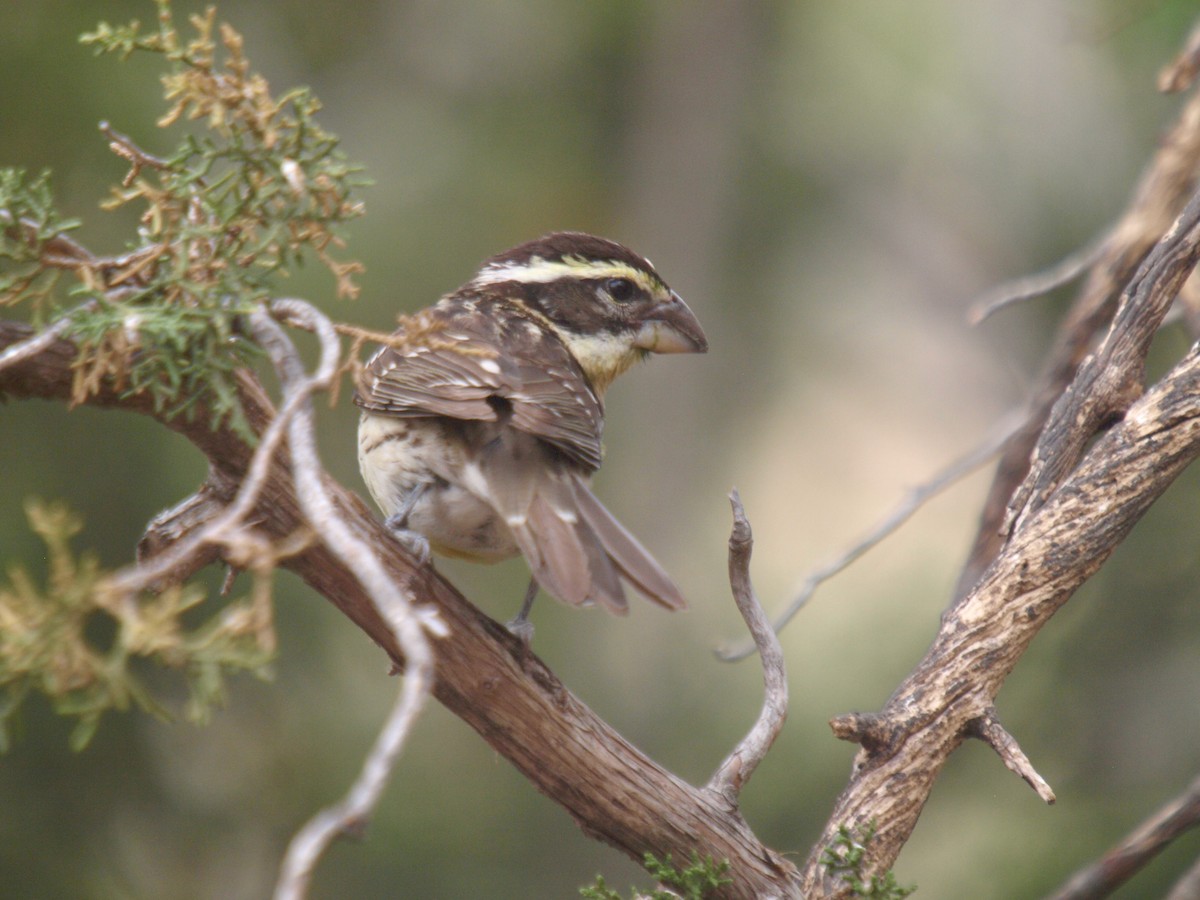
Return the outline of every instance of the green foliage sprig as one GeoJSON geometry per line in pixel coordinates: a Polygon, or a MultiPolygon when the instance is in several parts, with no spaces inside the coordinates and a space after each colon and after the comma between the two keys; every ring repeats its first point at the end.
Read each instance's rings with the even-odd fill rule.
{"type": "Polygon", "coordinates": [[[172,65],[162,80],[170,109],[157,123],[164,128],[185,120],[204,120],[208,133],[187,136],[173,157],[155,159],[115,140],[114,150],[133,165],[121,189],[115,191],[110,206],[144,201],[143,234],[150,241],[172,249],[165,274],[186,276],[169,286],[171,299],[184,297],[198,284],[205,292],[253,301],[263,296],[269,284],[267,276],[304,262],[304,251],[312,251],[335,275],[338,296],[352,297],[358,293],[352,276],[361,270],[359,263],[334,261],[328,249],[342,245],[337,226],[362,214],[362,205],[351,199],[352,189],[364,183],[359,167],[348,164],[337,148],[337,140],[314,121],[321,105],[308,88],[298,87],[275,99],[264,77],[250,71],[242,36],[226,23],[216,26],[215,7],[190,19],[197,36],[184,44],[172,18],[169,0],[158,0],[158,32],[143,36],[138,21],[117,29],[104,23],[80,39],[102,53],[116,53],[123,57],[139,50],[162,54],[172,65]]]}
{"type": "MultiPolygon", "coordinates": [[[[670,853],[661,861],[649,852],[644,855],[643,863],[648,873],[660,884],[673,890],[655,890],[648,894],[643,894],[633,891],[634,900],[702,900],[723,885],[732,883],[732,879],[726,877],[730,867],[728,860],[717,863],[710,857],[701,858],[697,852],[693,851],[690,865],[682,869],[674,867],[670,853]]],[[[602,876],[597,876],[595,884],[580,889],[580,896],[589,900],[622,900],[619,893],[609,888],[602,876]]]]}
{"type": "Polygon", "coordinates": [[[129,164],[129,171],[104,205],[110,209],[131,205],[139,209],[140,227],[126,254],[97,258],[64,236],[76,223],[57,220],[46,176],[31,178],[13,169],[0,174],[0,304],[32,303],[36,322],[70,315],[64,334],[78,346],[72,399],[82,403],[105,379],[128,393],[149,393],[159,411],[171,416],[203,409],[214,426],[227,421],[249,438],[237,399],[235,373],[259,356],[256,346],[240,335],[239,319],[267,297],[287,271],[313,256],[332,273],[338,296],[354,297],[359,263],[335,259],[345,223],[364,211],[351,193],[366,180],[339,152],[336,139],[314,121],[320,104],[306,87],[273,97],[264,78],[250,70],[240,34],[227,24],[217,25],[214,8],[190,19],[194,36],[185,40],[174,21],[169,0],[157,0],[157,28],[145,33],[138,21],[117,27],[103,23],[80,39],[101,54],[158,53],[169,63],[162,80],[169,107],[157,124],[187,130],[174,154],[154,157],[105,124],[102,128],[114,152],[129,164]],[[60,272],[70,270],[79,280],[69,297],[87,299],[68,313],[55,287],[60,272]]]}
{"type": "MultiPolygon", "coordinates": [[[[239,33],[217,21],[214,9],[191,19],[188,39],[176,28],[169,0],[156,0],[156,27],[102,25],[81,39],[102,54],[157,53],[168,63],[162,79],[168,108],[157,124],[185,132],[174,153],[154,156],[104,123],[101,130],[130,169],[104,206],[137,208],[140,225],[125,254],[97,257],[68,234],[78,225],[55,212],[49,176],[0,170],[0,306],[26,305],[35,324],[49,324],[76,345],[72,398],[81,403],[106,383],[127,394],[147,394],[166,416],[202,412],[213,427],[227,422],[252,440],[238,400],[237,373],[261,353],[242,333],[241,319],[267,298],[290,269],[313,257],[332,273],[337,294],[353,297],[358,263],[334,259],[345,223],[363,212],[351,193],[364,179],[339,153],[336,138],[316,125],[319,102],[303,87],[274,98],[264,78],[251,71],[239,33]],[[61,287],[67,273],[76,279],[72,290],[61,287]]],[[[226,604],[206,622],[194,626],[205,593],[198,587],[171,586],[150,596],[138,580],[101,572],[93,557],[74,557],[68,544],[81,525],[64,507],[29,504],[30,524],[47,544],[50,572],[44,587],[15,565],[0,588],[0,750],[5,746],[12,717],[29,694],[42,692],[59,712],[77,719],[70,743],[79,749],[89,741],[105,711],[135,705],[160,716],[166,712],[130,667],[145,659],[187,674],[189,718],[202,719],[222,697],[225,672],[245,668],[263,674],[274,649],[268,581],[280,548],[265,544],[236,563],[254,573],[250,598],[226,604]]],[[[241,531],[240,543],[255,543],[241,531]]]]}
{"type": "Polygon", "coordinates": [[[251,670],[263,676],[275,648],[269,604],[259,590],[246,600],[229,604],[210,620],[190,629],[183,626],[182,615],[204,600],[200,588],[175,585],[154,596],[135,599],[107,588],[108,577],[91,554],[75,558],[69,540],[81,530],[81,520],[64,506],[30,500],[25,507],[32,528],[46,544],[48,564],[47,585],[40,589],[26,570],[16,565],[9,568],[7,585],[0,583],[0,751],[7,749],[11,720],[30,692],[44,693],[59,714],[77,719],[69,744],[78,751],[91,740],[104,712],[137,706],[163,718],[168,713],[129,667],[137,658],[186,672],[190,696],[186,709],[187,718],[201,722],[223,698],[223,676],[227,670],[251,670]]]}
{"type": "Polygon", "coordinates": [[[862,869],[866,861],[867,848],[876,835],[875,822],[870,822],[855,831],[844,824],[838,827],[838,833],[832,844],[822,852],[821,864],[847,884],[856,896],[875,898],[882,900],[899,900],[916,892],[916,886],[903,887],[898,884],[892,871],[887,871],[884,876],[872,875],[867,879],[863,878],[862,869]]]}
{"type": "Polygon", "coordinates": [[[67,232],[79,227],[79,221],[61,219],[54,205],[50,174],[47,170],[32,178],[22,168],[0,169],[0,307],[22,301],[31,304],[35,324],[41,324],[45,318],[45,311],[52,306],[56,287],[63,270],[43,264],[44,257],[55,241],[62,241],[67,232]]]}

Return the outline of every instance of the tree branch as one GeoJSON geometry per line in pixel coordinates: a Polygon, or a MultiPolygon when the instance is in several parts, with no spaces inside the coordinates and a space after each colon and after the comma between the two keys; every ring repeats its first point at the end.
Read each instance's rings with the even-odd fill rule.
{"type": "Polygon", "coordinates": [[[1047,900],[1091,900],[1108,896],[1118,887],[1130,879],[1177,838],[1200,823],[1200,778],[1197,778],[1179,795],[1164,805],[1094,863],[1074,875],[1047,900]]]}
{"type": "Polygon", "coordinates": [[[1009,770],[1015,773],[1028,783],[1045,803],[1052,804],[1056,802],[1056,796],[1049,785],[1036,770],[1015,739],[1000,723],[996,710],[993,706],[987,710],[978,718],[968,723],[966,732],[968,736],[978,738],[993,748],[1009,770]]]}
{"type": "Polygon", "coordinates": [[[1039,629],[1103,563],[1150,505],[1200,452],[1200,349],[1194,347],[1172,372],[1135,402],[1123,420],[1096,441],[1078,466],[1040,508],[1030,514],[972,591],[946,613],[932,647],[877,714],[840,717],[831,723],[836,735],[861,742],[851,776],[804,868],[801,887],[812,896],[842,896],[843,887],[825,878],[820,862],[821,852],[835,840],[840,825],[856,828],[876,821],[879,831],[868,850],[873,872],[889,868],[912,830],[942,766],[968,733],[970,723],[987,714],[999,689],[1039,629]]]}
{"type": "MultiPolygon", "coordinates": [[[[393,581],[436,610],[450,633],[439,641],[434,666],[434,697],[473,728],[542,792],[567,809],[586,833],[640,860],[646,852],[688,860],[693,852],[730,862],[735,882],[717,896],[743,898],[799,896],[794,865],[759,841],[739,813],[715,792],[687,784],[641,753],[573,695],[545,665],[502,626],[477,609],[430,567],[418,565],[354,494],[322,475],[333,509],[393,581]]],[[[384,649],[398,667],[407,663],[396,637],[355,573],[322,538],[283,561],[384,649]]],[[[204,415],[163,420],[146,397],[121,397],[109,384],[85,401],[100,408],[121,408],[156,417],[185,436],[208,457],[213,472],[205,485],[214,500],[226,505],[235,501],[237,485],[246,477],[255,455],[242,439],[226,428],[211,429],[204,415]]],[[[74,346],[60,339],[38,355],[0,371],[0,396],[69,401],[74,346]]],[[[307,524],[288,463],[281,452],[273,457],[249,517],[271,539],[282,539],[307,524]]],[[[274,412],[261,387],[247,375],[241,382],[245,418],[260,435],[268,428],[274,412]]],[[[197,524],[159,517],[148,542],[159,546],[186,539],[197,524]]],[[[0,350],[31,335],[30,327],[0,320],[0,350]]]]}
{"type": "Polygon", "coordinates": [[[1067,390],[1053,407],[1031,458],[1029,474],[1010,502],[1002,530],[1018,527],[1022,517],[1037,509],[1055,489],[1080,456],[1085,445],[1103,425],[1124,414],[1131,401],[1141,393],[1146,353],[1168,309],[1200,259],[1200,192],[1193,197],[1123,291],[1113,322],[1100,347],[1083,363],[1067,390]]]}
{"type": "Polygon", "coordinates": [[[1110,237],[1103,253],[1089,272],[1077,298],[1059,326],[1042,371],[1033,389],[1027,420],[1007,444],[997,466],[972,547],[956,585],[955,597],[966,595],[998,553],[1002,544],[1001,525],[1013,493],[1028,473],[1031,452],[1055,403],[1075,376],[1077,368],[1093,344],[1097,332],[1108,324],[1119,296],[1143,258],[1168,229],[1195,190],[1200,169],[1200,91],[1196,91],[1182,107],[1175,125],[1163,136],[1157,152],[1140,179],[1127,210],[1108,233],[1110,237]]]}

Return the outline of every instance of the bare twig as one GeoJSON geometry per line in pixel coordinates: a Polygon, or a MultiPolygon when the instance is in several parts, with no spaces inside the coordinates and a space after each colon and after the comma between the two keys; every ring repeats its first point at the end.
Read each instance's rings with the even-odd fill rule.
{"type": "Polygon", "coordinates": [[[169,168],[166,160],[148,153],[135,144],[131,138],[113,129],[107,121],[100,121],[99,129],[109,141],[109,145],[115,154],[129,162],[131,167],[122,183],[124,187],[129,187],[140,173],[141,169],[147,167],[162,171],[169,168]]]}
{"type": "Polygon", "coordinates": [[[9,346],[0,354],[0,370],[33,357],[41,353],[57,341],[70,326],[72,318],[68,315],[61,318],[32,337],[26,340],[9,346]]]}
{"type": "Polygon", "coordinates": [[[356,537],[338,511],[324,484],[313,428],[313,415],[310,396],[313,388],[325,388],[337,370],[340,344],[330,321],[306,303],[291,300],[272,303],[272,314],[301,324],[316,333],[322,347],[321,362],[315,375],[306,378],[298,354],[281,327],[263,311],[251,315],[251,328],[258,342],[266,349],[282,381],[284,392],[303,392],[304,399],[289,422],[288,435],[298,499],[306,517],[328,547],[356,575],[391,628],[406,660],[405,677],[400,694],[356,781],[343,800],[319,813],[294,837],[285,856],[274,896],[279,900],[304,897],[315,864],[338,835],[361,831],[380,797],[410,730],[432,690],[434,663],[427,632],[444,637],[445,627],[434,611],[416,608],[363,541],[356,537]]]}
{"type": "MultiPolygon", "coordinates": [[[[1014,412],[1003,418],[992,434],[977,446],[935,474],[926,481],[910,489],[884,518],[866,534],[836,558],[812,571],[805,577],[798,592],[786,607],[773,620],[773,629],[779,633],[808,602],[822,583],[837,575],[892,534],[924,505],[943,490],[970,474],[995,456],[1021,425],[1022,417],[1014,412]]],[[[723,645],[714,651],[718,658],[730,662],[742,660],[753,653],[756,645],[751,641],[723,645]]]]}
{"type": "Polygon", "coordinates": [[[736,805],[739,794],[771,747],[782,728],[787,715],[788,691],[783,653],[778,639],[754,591],[749,572],[753,543],[752,532],[737,490],[730,494],[734,522],[729,542],[729,580],[736,604],[752,636],[762,662],[765,694],[763,705],[756,723],[716,771],[707,785],[709,789],[718,792],[732,805],[736,805]]]}
{"type": "Polygon", "coordinates": [[[1044,295],[1075,280],[1081,276],[1102,257],[1111,238],[1111,232],[1106,232],[1044,270],[1003,283],[989,290],[973,301],[968,310],[967,317],[971,324],[978,325],[997,312],[1011,305],[1044,295]]]}
{"type": "Polygon", "coordinates": [[[995,708],[991,707],[982,715],[968,724],[967,733],[983,741],[993,748],[1009,770],[1015,773],[1028,783],[1046,804],[1054,804],[1057,798],[1050,786],[1035,769],[1015,739],[1000,723],[995,708]]]}
{"type": "Polygon", "coordinates": [[[1090,866],[1076,873],[1047,900],[1091,900],[1107,896],[1143,868],[1174,840],[1200,823],[1200,778],[1196,778],[1182,793],[1164,805],[1090,866]]]}

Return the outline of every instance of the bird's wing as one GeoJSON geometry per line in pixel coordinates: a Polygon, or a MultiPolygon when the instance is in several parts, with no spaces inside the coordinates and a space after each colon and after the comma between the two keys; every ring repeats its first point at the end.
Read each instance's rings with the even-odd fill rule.
{"type": "Polygon", "coordinates": [[[356,393],[355,403],[372,413],[397,416],[443,416],[466,420],[503,421],[558,448],[591,472],[600,467],[603,406],[578,365],[558,336],[512,303],[504,309],[478,313],[470,301],[446,302],[421,312],[395,334],[402,340],[396,347],[384,347],[369,360],[356,393]]]}

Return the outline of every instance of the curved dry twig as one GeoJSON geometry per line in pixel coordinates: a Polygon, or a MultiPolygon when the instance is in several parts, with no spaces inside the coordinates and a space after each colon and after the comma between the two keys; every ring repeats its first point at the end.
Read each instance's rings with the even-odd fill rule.
{"type": "Polygon", "coordinates": [[[287,426],[297,496],[306,517],[328,547],[358,578],[389,625],[406,658],[405,675],[400,694],[355,783],[341,801],[315,815],[289,843],[274,895],[279,900],[305,897],[314,867],[336,836],[360,831],[380,798],[412,726],[432,691],[434,662],[427,632],[444,636],[445,627],[432,611],[418,610],[367,547],[348,527],[325,488],[316,447],[311,396],[313,390],[325,388],[338,369],[340,345],[332,323],[308,304],[293,300],[272,303],[271,314],[300,324],[316,334],[321,346],[321,360],[314,375],[306,377],[297,351],[277,322],[262,310],[251,315],[251,329],[257,341],[266,350],[281,379],[284,392],[301,394],[305,399],[299,403],[287,426]]]}
{"type": "Polygon", "coordinates": [[[142,168],[148,167],[162,171],[168,170],[170,165],[165,159],[151,154],[142,149],[128,136],[115,130],[108,121],[101,121],[98,126],[100,131],[109,141],[110,149],[118,156],[130,163],[131,168],[123,183],[126,188],[133,182],[142,168]]]}
{"type": "Polygon", "coordinates": [[[764,702],[756,723],[720,766],[709,781],[707,787],[719,793],[732,805],[736,805],[738,796],[780,733],[787,715],[788,690],[783,652],[776,633],[757,598],[749,573],[753,542],[752,532],[738,493],[735,488],[730,496],[734,522],[729,542],[729,578],[736,604],[751,633],[763,666],[764,702]]]}
{"type": "Polygon", "coordinates": [[[1106,232],[1042,271],[1014,279],[991,288],[972,302],[968,308],[967,319],[973,325],[978,325],[999,311],[1017,303],[1042,296],[1079,278],[1103,256],[1111,239],[1112,231],[1106,232]]]}

